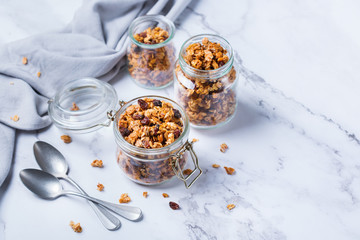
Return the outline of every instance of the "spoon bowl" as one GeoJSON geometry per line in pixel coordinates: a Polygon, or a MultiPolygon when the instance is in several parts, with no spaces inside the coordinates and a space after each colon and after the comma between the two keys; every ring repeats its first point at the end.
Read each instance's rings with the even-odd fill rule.
{"type": "Polygon", "coordinates": [[[61,184],[57,178],[50,174],[46,172],[40,170],[34,169],[25,169],[20,172],[20,177],[23,183],[27,188],[40,197],[46,199],[55,199],[59,197],[60,196],[63,189],[61,184]]]}

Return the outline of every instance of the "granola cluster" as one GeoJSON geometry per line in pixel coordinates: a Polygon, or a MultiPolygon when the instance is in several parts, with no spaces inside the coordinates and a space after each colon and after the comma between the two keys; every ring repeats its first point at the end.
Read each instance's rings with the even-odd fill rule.
{"type": "Polygon", "coordinates": [[[141,148],[160,148],[169,145],[179,138],[183,130],[183,124],[180,111],[174,108],[171,104],[167,102],[149,98],[139,99],[137,104],[129,106],[121,116],[118,123],[120,132],[127,142],[141,148]]]}
{"type": "Polygon", "coordinates": [[[207,38],[203,38],[202,43],[195,43],[188,46],[183,58],[188,65],[195,68],[196,76],[187,74],[180,66],[180,64],[176,65],[175,73],[178,82],[176,94],[176,98],[184,108],[189,117],[191,123],[198,126],[209,126],[216,125],[229,119],[234,114],[236,106],[236,95],[232,87],[236,79],[236,69],[233,67],[224,75],[219,78],[212,77],[211,70],[215,70],[226,64],[229,61],[226,50],[218,43],[210,42],[207,38]]]}
{"type": "MultiPolygon", "coordinates": [[[[128,71],[134,80],[143,85],[150,87],[160,87],[167,84],[173,80],[173,67],[175,60],[175,49],[172,44],[168,44],[165,46],[153,49],[143,48],[133,43],[130,47],[128,53],[128,71]]],[[[142,32],[134,35],[134,39],[138,42],[144,44],[158,44],[164,42],[169,36],[168,32],[159,27],[149,28],[142,32]]]]}
{"type": "Polygon", "coordinates": [[[80,223],[76,223],[75,225],[74,221],[70,221],[70,224],[69,224],[74,231],[74,232],[81,233],[82,231],[82,227],[81,227],[80,223]]]}

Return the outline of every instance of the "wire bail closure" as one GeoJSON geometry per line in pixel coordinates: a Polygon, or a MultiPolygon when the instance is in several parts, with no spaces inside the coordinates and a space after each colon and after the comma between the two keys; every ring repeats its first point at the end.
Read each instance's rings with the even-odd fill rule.
{"type": "Polygon", "coordinates": [[[172,158],[171,162],[172,168],[177,177],[184,182],[186,188],[189,189],[197,179],[201,176],[202,172],[202,171],[198,163],[198,159],[194,151],[192,146],[193,142],[191,142],[187,141],[178,152],[177,152],[169,157],[172,158]],[[179,161],[181,157],[186,151],[189,151],[191,157],[194,165],[195,167],[189,175],[185,177],[182,172],[179,161]],[[196,173],[198,169],[199,173],[195,176],[195,171],[196,173]],[[190,181],[189,185],[188,181],[190,181]]]}

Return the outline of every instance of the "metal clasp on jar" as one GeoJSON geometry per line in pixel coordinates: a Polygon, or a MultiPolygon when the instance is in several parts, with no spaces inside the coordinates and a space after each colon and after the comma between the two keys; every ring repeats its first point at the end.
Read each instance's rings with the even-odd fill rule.
{"type": "Polygon", "coordinates": [[[172,168],[177,177],[184,182],[186,188],[189,189],[197,179],[201,176],[202,172],[201,168],[200,168],[198,163],[198,159],[194,151],[192,146],[193,142],[191,142],[187,141],[182,147],[179,151],[172,155],[171,154],[172,161],[171,159],[172,168]],[[195,167],[189,175],[185,177],[183,173],[180,165],[180,161],[181,157],[185,152],[185,151],[189,151],[191,157],[195,167]],[[198,169],[199,173],[195,176],[195,174],[198,169]],[[190,181],[189,185],[188,181],[190,181]]]}
{"type": "Polygon", "coordinates": [[[119,102],[120,107],[117,111],[115,110],[111,110],[107,112],[107,116],[110,121],[114,121],[115,120],[115,116],[118,111],[120,111],[120,110],[126,103],[125,101],[121,100],[119,102]]]}

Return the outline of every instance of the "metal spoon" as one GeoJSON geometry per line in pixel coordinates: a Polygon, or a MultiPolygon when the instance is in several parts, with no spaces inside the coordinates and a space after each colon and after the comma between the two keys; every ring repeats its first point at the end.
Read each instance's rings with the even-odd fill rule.
{"type": "Polygon", "coordinates": [[[85,198],[101,205],[125,218],[129,220],[135,221],[140,219],[142,215],[141,209],[131,206],[125,206],[104,201],[76,192],[68,191],[63,189],[61,184],[59,180],[54,176],[48,173],[41,170],[35,169],[25,169],[20,172],[20,177],[24,185],[30,190],[42,198],[47,199],[55,199],[61,196],[68,195],[72,195],[80,197],[85,198]]]}
{"type": "MultiPolygon", "coordinates": [[[[56,148],[49,144],[41,141],[37,141],[33,147],[34,154],[37,162],[41,169],[59,178],[67,181],[77,188],[79,191],[85,195],[87,194],[78,184],[67,175],[68,169],[69,171],[68,165],[64,157],[56,148]]],[[[120,228],[121,224],[120,220],[114,216],[106,209],[100,205],[95,204],[89,200],[88,202],[103,225],[103,226],[109,230],[116,230],[120,228]]]]}

